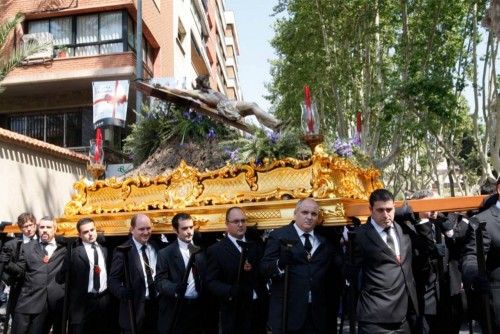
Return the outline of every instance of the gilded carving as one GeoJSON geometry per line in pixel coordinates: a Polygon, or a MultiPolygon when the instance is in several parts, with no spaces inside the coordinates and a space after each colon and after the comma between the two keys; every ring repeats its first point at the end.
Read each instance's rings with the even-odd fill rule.
{"type": "Polygon", "coordinates": [[[254,162],[247,164],[229,164],[217,170],[201,172],[182,161],[178,167],[169,173],[151,178],[139,175],[121,180],[114,178],[92,182],[81,180],[75,183],[71,201],[65,207],[64,216],[59,219],[65,223],[60,229],[73,228],[69,222],[74,223],[82,216],[93,215],[109,215],[114,224],[108,225],[98,219],[98,227],[107,230],[113,229],[113,233],[126,233],[128,227],[124,222],[136,212],[143,211],[153,215],[158,229],[171,231],[170,218],[181,208],[185,211],[191,211],[203,207],[208,209],[196,215],[196,223],[199,228],[208,230],[223,229],[224,219],[220,220],[214,216],[214,212],[222,212],[230,205],[251,205],[253,209],[249,213],[249,219],[266,228],[278,226],[293,217],[293,200],[312,196],[318,200],[328,200],[330,204],[322,209],[326,224],[337,223],[341,218],[345,220],[342,199],[357,199],[366,200],[371,191],[382,187],[379,171],[374,169],[364,169],[343,158],[327,155],[319,145],[309,160],[287,159],[268,161],[258,165],[254,162]],[[273,206],[276,201],[282,206],[286,204],[286,209],[281,210],[273,206]]]}

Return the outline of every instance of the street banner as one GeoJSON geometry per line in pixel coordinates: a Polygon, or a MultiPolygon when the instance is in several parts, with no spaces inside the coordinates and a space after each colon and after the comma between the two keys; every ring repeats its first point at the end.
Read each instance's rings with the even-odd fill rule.
{"type": "Polygon", "coordinates": [[[95,129],[104,126],[114,125],[115,126],[125,127],[129,87],[129,80],[116,80],[114,81],[97,81],[92,83],[93,89],[93,123],[95,129]]]}

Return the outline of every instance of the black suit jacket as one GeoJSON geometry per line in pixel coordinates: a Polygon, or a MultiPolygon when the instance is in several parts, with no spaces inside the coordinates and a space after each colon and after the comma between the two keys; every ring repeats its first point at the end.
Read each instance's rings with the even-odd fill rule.
{"type": "Polygon", "coordinates": [[[65,244],[57,242],[57,247],[47,263],[42,262],[45,255],[40,242],[34,241],[22,245],[18,262],[14,266],[14,271],[17,277],[24,277],[23,284],[15,310],[17,312],[27,314],[39,314],[47,307],[47,303],[53,309],[57,309],[56,305],[63,302],[64,294],[64,285],[56,282],[55,277],[58,272],[61,268],[67,250],[65,244]]]}
{"type": "MultiPolygon", "coordinates": [[[[69,309],[70,324],[79,324],[84,320],[86,307],[86,298],[88,291],[90,268],[89,259],[81,240],[78,239],[76,247],[72,248],[70,257],[70,252],[67,252],[63,265],[57,277],[57,281],[61,283],[65,283],[66,275],[67,271],[69,270],[69,309]]],[[[108,253],[106,248],[99,244],[99,246],[103,253],[106,263],[99,265],[107,268],[106,272],[109,272],[108,253]]]]}
{"type": "Polygon", "coordinates": [[[259,271],[260,261],[262,257],[263,250],[260,244],[254,242],[250,242],[248,247],[247,260],[251,265],[252,269],[249,271],[242,271],[239,287],[245,292],[242,298],[236,299],[231,296],[231,287],[237,283],[238,272],[240,259],[240,252],[229,238],[225,238],[208,248],[207,255],[208,260],[207,285],[211,293],[218,297],[221,303],[221,325],[223,333],[233,333],[236,327],[242,333],[248,332],[250,325],[245,317],[251,317],[249,314],[251,310],[249,306],[252,301],[254,291],[256,292],[258,299],[262,301],[267,299],[267,292],[264,281],[260,275],[259,271]]]}
{"type": "Polygon", "coordinates": [[[475,232],[480,222],[486,222],[485,230],[483,232],[483,239],[484,253],[486,260],[486,269],[490,279],[500,285],[500,209],[494,205],[488,209],[476,215],[470,219],[469,227],[466,233],[465,242],[466,242],[463,261],[463,269],[464,279],[466,283],[470,283],[478,271],[477,262],[476,243],[475,232]]]}
{"type": "Polygon", "coordinates": [[[412,245],[409,233],[403,230],[399,224],[394,224],[399,243],[400,253],[400,262],[392,251],[383,240],[371,223],[368,222],[356,229],[354,239],[353,264],[361,270],[360,277],[360,291],[357,308],[358,321],[375,323],[399,323],[405,319],[408,309],[408,303],[410,303],[415,312],[418,313],[418,306],[415,283],[412,270],[412,245]]]}
{"type": "MultiPolygon", "coordinates": [[[[145,318],[146,284],[139,253],[131,237],[122,245],[127,246],[131,246],[130,250],[127,254],[131,279],[131,287],[133,290],[133,303],[136,314],[136,323],[138,328],[142,327],[145,318]]],[[[128,313],[128,301],[120,298],[122,290],[125,289],[124,284],[125,280],[124,271],[124,253],[115,249],[108,277],[108,287],[113,295],[120,299],[119,317],[119,322],[121,329],[130,330],[130,321],[128,313]]],[[[159,248],[155,242],[150,242],[151,246],[158,252],[159,248]]]]}
{"type": "MultiPolygon", "coordinates": [[[[17,262],[18,260],[23,242],[22,235],[11,239],[5,242],[2,248],[2,252],[11,254],[11,262],[17,262]]],[[[5,264],[2,279],[7,285],[11,286],[15,285],[17,281],[14,278],[9,271],[9,264],[5,264]]]]}
{"type": "Polygon", "coordinates": [[[279,259],[282,239],[296,241],[291,250],[293,255],[292,263],[289,267],[288,310],[287,330],[301,330],[306,320],[309,301],[309,292],[311,293],[312,311],[314,325],[320,332],[334,332],[335,328],[336,310],[340,294],[342,278],[341,267],[341,257],[335,253],[332,245],[321,235],[315,231],[314,235],[319,244],[309,262],[302,242],[292,222],[288,225],[275,230],[270,233],[265,252],[261,265],[262,271],[265,277],[272,280],[271,296],[269,314],[269,321],[274,333],[280,331],[282,326],[282,311],[284,295],[284,276],[280,271],[277,265],[279,259]]]}
{"type": "MultiPolygon", "coordinates": [[[[155,285],[159,295],[159,313],[161,316],[158,320],[158,329],[160,333],[166,333],[170,327],[173,320],[175,306],[177,299],[175,292],[178,283],[180,283],[185,275],[186,269],[182,255],[179,248],[178,239],[158,253],[157,266],[157,274],[155,278],[155,285]]],[[[206,275],[206,261],[204,252],[200,252],[195,255],[195,270],[193,270],[193,275],[196,282],[199,301],[203,300],[204,294],[204,282],[206,275]]],[[[180,324],[183,319],[178,319],[180,324]]]]}

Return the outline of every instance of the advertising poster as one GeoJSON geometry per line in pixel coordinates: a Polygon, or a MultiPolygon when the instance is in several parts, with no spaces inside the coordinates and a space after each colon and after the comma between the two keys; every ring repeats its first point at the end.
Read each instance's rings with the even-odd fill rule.
{"type": "Polygon", "coordinates": [[[93,120],[94,128],[96,129],[100,127],[112,125],[115,126],[125,127],[127,111],[129,86],[129,80],[116,80],[114,81],[101,81],[93,82],[93,120]]]}

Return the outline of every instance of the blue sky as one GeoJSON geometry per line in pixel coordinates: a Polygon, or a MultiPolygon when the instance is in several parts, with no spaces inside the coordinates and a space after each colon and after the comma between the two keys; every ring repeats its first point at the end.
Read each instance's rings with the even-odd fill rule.
{"type": "Polygon", "coordinates": [[[270,41],[274,34],[272,27],[274,20],[271,16],[273,6],[277,2],[273,0],[226,0],[226,9],[234,11],[237,30],[240,43],[240,55],[238,59],[239,67],[239,77],[244,100],[247,101],[255,102],[265,110],[269,110],[270,103],[262,96],[268,94],[264,84],[271,81],[269,60],[274,58],[274,51],[270,44],[270,41]]]}
{"type": "MultiPolygon", "coordinates": [[[[234,12],[240,45],[240,54],[238,59],[240,84],[242,88],[243,96],[245,101],[255,102],[265,110],[269,110],[271,104],[263,97],[268,93],[264,84],[271,81],[269,60],[275,58],[274,50],[269,43],[275,33],[272,27],[275,20],[271,15],[273,6],[278,2],[275,0],[226,0],[226,9],[234,12]]],[[[473,107],[473,98],[472,87],[468,81],[464,94],[471,108],[473,107]]],[[[478,54],[481,55],[485,53],[484,36],[483,41],[478,48],[478,54]]],[[[482,75],[483,61],[481,60],[478,65],[480,78],[482,75]]],[[[485,30],[481,28],[483,34],[485,30]]]]}

